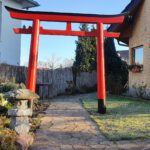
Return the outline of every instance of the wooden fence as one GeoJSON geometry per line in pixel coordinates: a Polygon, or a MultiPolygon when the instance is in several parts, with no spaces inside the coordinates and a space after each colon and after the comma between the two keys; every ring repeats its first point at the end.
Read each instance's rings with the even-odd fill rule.
{"type": "MultiPolygon", "coordinates": [[[[89,90],[94,90],[96,87],[97,80],[96,79],[96,71],[90,72],[92,73],[86,72],[82,72],[75,74],[73,74],[72,68],[58,68],[60,69],[50,70],[42,69],[38,69],[37,82],[37,92],[41,97],[42,98],[51,98],[58,95],[63,94],[64,94],[74,93],[74,89],[75,90],[79,92],[85,92],[89,90]]],[[[0,68],[0,82],[10,82],[25,83],[26,81],[27,69],[28,68],[19,66],[3,65],[1,63],[0,68]]]]}

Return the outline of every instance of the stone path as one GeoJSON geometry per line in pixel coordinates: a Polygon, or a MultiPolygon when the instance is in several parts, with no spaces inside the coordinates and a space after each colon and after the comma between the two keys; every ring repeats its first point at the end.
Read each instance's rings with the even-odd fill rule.
{"type": "MultiPolygon", "coordinates": [[[[43,117],[41,126],[39,130],[37,131],[36,136],[36,140],[32,147],[29,149],[34,150],[150,150],[150,140],[144,141],[122,141],[114,143],[109,141],[101,134],[96,125],[90,118],[88,113],[82,106],[80,99],[80,98],[84,96],[78,95],[80,96],[73,96],[59,97],[55,99],[53,99],[49,108],[47,109],[46,113],[47,114],[43,117]]],[[[83,95],[86,96],[90,96],[88,95],[83,95]]]]}

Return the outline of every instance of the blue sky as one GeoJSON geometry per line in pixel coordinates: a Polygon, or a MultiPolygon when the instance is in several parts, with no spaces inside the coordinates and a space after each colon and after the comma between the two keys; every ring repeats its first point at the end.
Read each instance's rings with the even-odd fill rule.
{"type": "MultiPolygon", "coordinates": [[[[131,0],[35,0],[42,6],[30,9],[31,10],[45,11],[64,12],[86,13],[97,14],[116,14],[121,12],[130,1],[131,0]]],[[[40,36],[39,53],[39,59],[40,61],[44,61],[54,56],[58,58],[61,58],[61,60],[74,58],[75,56],[75,50],[76,46],[75,44],[75,40],[77,40],[77,37],[57,36],[40,36]]],[[[30,42],[31,38],[30,35],[22,35],[21,59],[21,64],[24,65],[28,60],[29,56],[30,42]]],[[[53,29],[65,29],[65,24],[63,23],[50,23],[42,22],[41,24],[44,28],[53,29]]],[[[28,25],[32,25],[32,22],[27,21],[23,21],[22,24],[28,26],[28,25]]],[[[77,29],[79,25],[79,24],[74,24],[72,28],[77,29]]],[[[117,49],[121,50],[126,48],[117,46],[117,49]]]]}

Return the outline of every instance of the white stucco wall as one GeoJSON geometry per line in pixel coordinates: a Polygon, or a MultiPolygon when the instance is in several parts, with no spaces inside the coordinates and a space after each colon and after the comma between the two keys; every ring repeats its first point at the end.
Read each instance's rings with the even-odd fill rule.
{"type": "Polygon", "coordinates": [[[0,0],[0,3],[2,3],[2,17],[1,21],[2,21],[1,27],[0,40],[0,63],[5,63],[13,65],[20,65],[21,46],[21,35],[17,35],[13,32],[13,28],[16,27],[21,27],[21,21],[10,18],[9,14],[5,8],[4,6],[7,6],[15,8],[21,8],[21,5],[11,0],[0,0]]]}

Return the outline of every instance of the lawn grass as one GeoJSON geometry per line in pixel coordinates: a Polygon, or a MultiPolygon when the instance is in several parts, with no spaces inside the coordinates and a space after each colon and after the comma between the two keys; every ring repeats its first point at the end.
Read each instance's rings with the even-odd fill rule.
{"type": "Polygon", "coordinates": [[[96,122],[99,127],[100,131],[110,140],[115,141],[119,140],[123,140],[146,139],[144,138],[149,139],[150,137],[150,101],[139,100],[135,100],[130,98],[126,98],[113,96],[108,96],[106,102],[107,100],[107,114],[103,115],[101,115],[97,113],[97,100],[96,98],[83,100],[83,105],[90,113],[92,119],[96,122]]]}

